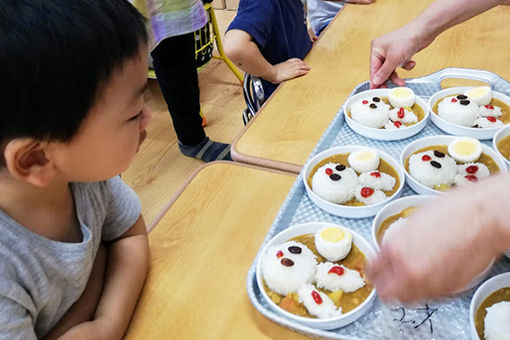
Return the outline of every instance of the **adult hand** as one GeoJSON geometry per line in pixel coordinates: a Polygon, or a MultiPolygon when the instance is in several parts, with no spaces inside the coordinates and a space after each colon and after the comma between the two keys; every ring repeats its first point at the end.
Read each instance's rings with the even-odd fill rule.
{"type": "Polygon", "coordinates": [[[502,185],[508,185],[508,177],[496,176],[471,187],[458,190],[440,197],[429,205],[422,207],[409,217],[405,227],[390,236],[374,262],[369,266],[367,273],[375,286],[379,297],[386,302],[399,301],[403,303],[417,302],[448,295],[462,289],[496,257],[510,245],[508,232],[502,232],[501,227],[506,219],[504,205],[508,200],[507,193],[502,192],[502,185]]]}
{"type": "Polygon", "coordinates": [[[386,81],[389,80],[400,86],[405,86],[405,81],[396,74],[396,68],[399,66],[407,70],[411,70],[417,64],[411,58],[414,54],[429,45],[433,39],[428,39],[424,37],[419,37],[418,32],[411,26],[407,25],[380,37],[372,41],[371,45],[370,66],[370,87],[375,88],[386,87],[386,81]]]}
{"type": "Polygon", "coordinates": [[[304,75],[308,73],[311,68],[305,64],[301,59],[297,58],[291,58],[284,62],[277,64],[273,66],[274,70],[274,78],[269,80],[274,84],[278,84],[286,80],[290,79],[304,75]]]}

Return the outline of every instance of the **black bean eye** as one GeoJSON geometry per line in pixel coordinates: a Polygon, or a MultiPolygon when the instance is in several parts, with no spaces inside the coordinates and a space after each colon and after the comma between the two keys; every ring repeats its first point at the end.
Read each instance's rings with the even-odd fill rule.
{"type": "Polygon", "coordinates": [[[432,166],[439,169],[440,167],[441,169],[441,164],[439,162],[435,161],[432,161],[430,162],[431,166],[432,166]]]}
{"type": "Polygon", "coordinates": [[[439,158],[441,158],[445,157],[445,154],[439,151],[435,150],[434,151],[434,155],[439,158]]]}
{"type": "Polygon", "coordinates": [[[341,178],[342,177],[338,174],[333,174],[329,176],[331,180],[336,181],[340,180],[341,178]]]}
{"type": "Polygon", "coordinates": [[[342,171],[346,169],[346,166],[342,164],[338,165],[334,168],[338,171],[342,171]]]}
{"type": "Polygon", "coordinates": [[[294,262],[290,259],[286,258],[282,258],[284,259],[281,259],[281,264],[285,266],[290,267],[294,265],[294,262]]]}
{"type": "Polygon", "coordinates": [[[296,246],[291,246],[288,248],[289,252],[290,252],[294,254],[301,254],[302,250],[300,247],[296,246]]]}
{"type": "Polygon", "coordinates": [[[374,97],[371,99],[375,102],[380,102],[381,99],[378,97],[374,97]]]}
{"type": "Polygon", "coordinates": [[[469,105],[470,101],[468,100],[460,100],[459,104],[460,102],[460,104],[465,106],[468,105],[469,105]]]}
{"type": "Polygon", "coordinates": [[[460,100],[467,99],[467,96],[463,95],[458,95],[457,98],[458,99],[460,100]]]}
{"type": "Polygon", "coordinates": [[[368,106],[373,109],[377,108],[377,105],[373,103],[368,106]]]}

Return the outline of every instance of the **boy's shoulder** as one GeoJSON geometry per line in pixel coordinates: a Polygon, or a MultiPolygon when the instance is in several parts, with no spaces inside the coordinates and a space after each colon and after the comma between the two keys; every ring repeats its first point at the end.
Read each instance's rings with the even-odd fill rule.
{"type": "Polygon", "coordinates": [[[236,16],[229,26],[227,30],[238,29],[246,31],[253,36],[252,31],[271,31],[275,25],[286,27],[287,26],[293,26],[298,23],[304,23],[305,10],[302,0],[240,0],[236,16]]]}

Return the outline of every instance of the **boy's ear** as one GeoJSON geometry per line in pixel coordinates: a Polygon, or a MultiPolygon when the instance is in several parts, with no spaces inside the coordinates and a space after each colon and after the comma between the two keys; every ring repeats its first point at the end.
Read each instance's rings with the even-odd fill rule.
{"type": "Polygon", "coordinates": [[[47,156],[48,142],[39,141],[29,138],[21,138],[10,141],[5,148],[4,155],[7,168],[11,175],[16,178],[23,181],[39,187],[44,187],[51,184],[56,174],[56,170],[53,163],[47,156]]]}

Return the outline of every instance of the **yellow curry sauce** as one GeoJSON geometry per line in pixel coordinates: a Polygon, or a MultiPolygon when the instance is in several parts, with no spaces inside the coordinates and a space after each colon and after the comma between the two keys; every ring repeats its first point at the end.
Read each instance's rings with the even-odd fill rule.
{"type": "MultiPolygon", "coordinates": [[[[309,187],[313,189],[312,186],[312,178],[319,168],[328,163],[342,164],[349,167],[348,159],[349,153],[345,154],[339,154],[328,157],[319,162],[312,170],[307,180],[309,187]]],[[[380,159],[379,167],[376,169],[379,171],[387,174],[391,176],[396,179],[395,185],[391,191],[386,191],[384,192],[388,197],[394,194],[398,189],[400,185],[400,180],[398,175],[395,169],[388,163],[381,158],[380,159]]],[[[352,200],[345,202],[340,205],[353,206],[363,206],[363,203],[354,198],[352,200]]]]}
{"type": "MultiPolygon", "coordinates": [[[[422,121],[425,116],[425,113],[422,107],[416,103],[415,103],[410,107],[406,107],[405,109],[411,110],[417,117],[418,118],[418,122],[422,121]]],[[[388,98],[383,96],[379,96],[380,99],[385,103],[390,106],[390,110],[394,109],[394,108],[389,102],[388,98]]],[[[404,123],[405,126],[410,126],[416,124],[417,122],[413,123],[404,123]]],[[[347,112],[348,116],[352,118],[350,110],[347,112]]],[[[384,128],[379,128],[382,129],[384,128]]]]}
{"type": "MultiPolygon", "coordinates": [[[[405,169],[409,172],[409,160],[412,155],[431,150],[435,150],[440,151],[445,154],[451,157],[451,156],[448,152],[448,145],[433,145],[426,147],[422,148],[416,151],[412,154],[405,160],[404,165],[405,169]]],[[[482,163],[487,166],[491,174],[495,174],[500,172],[499,167],[492,157],[484,153],[482,153],[480,157],[476,162],[482,163]]],[[[440,188],[437,186],[433,189],[443,191],[448,190],[452,188],[452,186],[442,184],[440,188]]],[[[463,163],[455,160],[457,164],[463,164],[463,163]]]]}
{"type": "Polygon", "coordinates": [[[409,207],[405,209],[404,209],[399,213],[391,216],[385,219],[380,225],[376,233],[376,239],[378,244],[381,245],[384,234],[393,223],[399,219],[408,217],[411,213],[415,211],[416,207],[409,207]]]}
{"type": "MultiPolygon", "coordinates": [[[[364,270],[367,261],[365,256],[353,243],[351,250],[347,257],[342,260],[335,262],[336,264],[343,265],[347,268],[357,270],[365,281],[365,286],[353,292],[347,293],[343,293],[339,301],[339,305],[336,307],[342,307],[342,313],[346,313],[352,310],[361,304],[369,296],[374,286],[368,282],[364,270]]],[[[315,246],[314,234],[304,234],[291,239],[288,241],[295,241],[306,245],[317,257],[317,262],[322,263],[328,261],[319,254],[315,246]]],[[[313,318],[316,317],[309,314],[305,306],[301,303],[294,301],[298,309],[286,310],[292,313],[301,316],[313,318]]],[[[269,297],[278,305],[284,309],[281,304],[285,297],[270,290],[264,282],[264,288],[269,297]]],[[[330,291],[322,288],[318,288],[316,289],[326,294],[331,293],[330,291]]]]}
{"type": "MultiPolygon", "coordinates": [[[[493,98],[492,99],[489,105],[497,106],[501,108],[502,116],[497,118],[499,119],[505,124],[510,123],[510,106],[503,102],[503,101],[493,98]]],[[[432,106],[432,110],[434,114],[438,115],[438,104],[444,99],[448,97],[460,95],[458,94],[452,94],[440,99],[432,106]]]]}
{"type": "Polygon", "coordinates": [[[510,287],[506,287],[498,290],[489,295],[482,303],[477,310],[475,314],[475,327],[480,338],[480,339],[485,340],[484,333],[484,321],[487,313],[485,309],[499,302],[506,301],[510,301],[510,287]]]}

